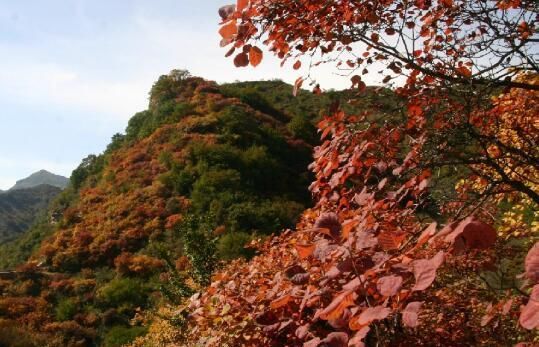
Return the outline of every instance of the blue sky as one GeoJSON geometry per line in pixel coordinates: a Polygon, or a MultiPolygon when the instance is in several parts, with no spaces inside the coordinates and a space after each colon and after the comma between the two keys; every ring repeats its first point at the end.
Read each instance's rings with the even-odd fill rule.
{"type": "MultiPolygon", "coordinates": [[[[281,68],[275,58],[266,58],[258,68],[234,69],[231,59],[224,58],[225,49],[219,48],[218,19],[217,10],[224,2],[213,0],[18,0],[0,0],[0,189],[7,189],[20,179],[42,168],[68,176],[82,158],[91,153],[101,153],[114,133],[123,131],[131,115],[146,108],[148,92],[153,82],[160,76],[175,68],[188,69],[192,74],[219,82],[279,78],[292,83],[300,74],[289,67],[281,68]]],[[[347,85],[347,80],[328,73],[319,73],[323,86],[337,88],[347,85]]]]}

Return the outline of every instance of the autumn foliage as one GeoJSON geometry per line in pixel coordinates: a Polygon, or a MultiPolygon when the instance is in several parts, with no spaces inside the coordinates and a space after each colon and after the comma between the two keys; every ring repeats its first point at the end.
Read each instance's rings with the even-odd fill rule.
{"type": "MultiPolygon", "coordinates": [[[[220,254],[203,243],[217,243],[219,238],[245,242],[256,236],[294,223],[309,202],[307,165],[312,147],[289,131],[286,125],[294,115],[281,111],[279,120],[233,97],[227,97],[216,83],[175,71],[161,77],[152,90],[149,110],[137,114],[130,121],[125,135],[116,135],[104,154],[88,156],[73,173],[70,188],[61,194],[52,211],[57,217],[49,232],[25,248],[38,244],[35,251],[24,249],[32,258],[0,279],[0,344],[12,345],[16,335],[26,335],[25,346],[60,346],[117,346],[128,342],[146,331],[139,316],[144,312],[190,293],[200,286],[197,282],[209,276],[211,269],[218,267],[220,254]],[[207,223],[194,229],[185,224],[189,218],[198,221],[203,217],[207,223]],[[274,175],[265,175],[265,169],[275,170],[274,175]],[[214,253],[201,253],[202,248],[214,253]]],[[[240,255],[223,248],[224,255],[232,258],[240,255]]]]}
{"type": "Polygon", "coordinates": [[[383,1],[313,0],[240,0],[219,10],[221,44],[237,68],[264,64],[264,45],[285,64],[290,62],[299,75],[290,93],[300,99],[308,93],[302,87],[312,86],[311,97],[324,98],[332,94],[316,82],[316,66],[330,64],[349,81],[351,89],[323,105],[317,124],[320,142],[308,137],[309,121],[284,127],[289,117],[255,95],[242,95],[246,104],[224,95],[215,84],[187,77],[177,71],[153,86],[150,108],[168,116],[166,125],[150,113],[137,114],[131,121],[124,138],[112,143],[107,164],[91,159],[75,175],[80,185],[76,199],[65,209],[62,224],[18,274],[19,280],[0,280],[0,332],[18,333],[18,323],[35,331],[35,341],[52,336],[56,344],[89,344],[98,339],[100,328],[123,318],[121,329],[106,330],[110,340],[130,325],[136,326],[135,346],[356,346],[529,346],[539,343],[539,205],[538,137],[539,70],[537,60],[537,5],[535,1],[389,0],[383,1]],[[230,246],[246,238],[246,231],[252,231],[247,253],[252,259],[236,259],[219,268],[213,259],[218,236],[230,246]],[[290,200],[288,192],[302,197],[305,152],[313,149],[311,194],[316,201],[293,226],[290,215],[303,208],[302,199],[290,200]],[[353,107],[368,99],[393,94],[397,94],[391,107],[353,107]],[[77,311],[78,305],[90,300],[101,306],[98,316],[90,310],[77,311]],[[172,259],[167,255],[174,249],[195,251],[172,259]],[[302,139],[291,138],[289,129],[308,131],[302,139]],[[148,244],[159,243],[160,258],[149,253],[148,244]],[[160,289],[148,287],[147,279],[159,277],[160,289]],[[268,152],[283,160],[295,158],[283,166],[268,157],[268,152]],[[182,239],[166,229],[180,230],[191,239],[182,239]],[[389,88],[368,88],[366,83],[378,82],[389,88]],[[265,113],[250,109],[254,104],[265,109],[265,113]]]}
{"type": "MultiPolygon", "coordinates": [[[[359,94],[367,88],[362,76],[371,76],[369,69],[381,69],[382,83],[395,83],[397,93],[405,100],[402,108],[387,116],[373,113],[347,114],[337,102],[330,107],[318,125],[323,143],[314,150],[315,161],[310,167],[317,177],[310,188],[317,201],[316,208],[305,212],[295,231],[289,230],[264,242],[252,244],[261,253],[250,262],[236,261],[214,276],[212,284],[182,307],[189,316],[180,336],[163,344],[181,341],[184,345],[306,346],[416,346],[523,345],[536,343],[539,323],[537,270],[538,146],[538,77],[536,43],[537,7],[532,1],[250,1],[220,8],[222,45],[231,47],[227,53],[238,67],[260,64],[260,44],[265,45],[284,62],[292,61],[294,69],[299,69],[303,58],[312,67],[329,62],[348,75],[359,94]]],[[[307,77],[298,77],[294,94],[307,82],[317,85],[309,69],[307,77]]],[[[321,93],[319,85],[312,92],[321,93]]]]}

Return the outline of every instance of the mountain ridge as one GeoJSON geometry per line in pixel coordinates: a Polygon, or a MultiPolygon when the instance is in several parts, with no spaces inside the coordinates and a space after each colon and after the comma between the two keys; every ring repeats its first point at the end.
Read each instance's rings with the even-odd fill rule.
{"type": "Polygon", "coordinates": [[[42,169],[29,175],[28,177],[18,180],[15,185],[7,191],[11,191],[35,187],[44,184],[56,187],[63,189],[67,187],[69,183],[69,179],[63,176],[52,173],[46,170],[42,169]]]}

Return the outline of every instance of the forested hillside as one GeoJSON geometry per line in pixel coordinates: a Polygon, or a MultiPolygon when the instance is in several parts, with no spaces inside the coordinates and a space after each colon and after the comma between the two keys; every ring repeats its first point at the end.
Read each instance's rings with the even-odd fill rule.
{"type": "MultiPolygon", "coordinates": [[[[0,247],[5,243],[23,234],[34,222],[39,214],[45,213],[47,207],[54,197],[61,192],[60,188],[49,185],[43,184],[31,188],[12,190],[4,192],[0,192],[0,247]]],[[[0,257],[6,256],[3,252],[0,257]]]]}
{"type": "MultiPolygon", "coordinates": [[[[56,199],[49,212],[55,216],[55,223],[42,219],[23,237],[2,248],[1,264],[17,267],[18,272],[0,281],[0,342],[9,345],[24,336],[24,346],[41,346],[45,340],[55,346],[119,346],[146,332],[143,317],[155,307],[180,302],[200,287],[208,284],[212,273],[221,266],[220,262],[242,257],[251,258],[255,250],[243,248],[245,244],[280,230],[294,227],[302,211],[312,205],[307,187],[313,179],[307,168],[312,159],[312,146],[318,142],[314,124],[319,116],[319,110],[327,107],[341,96],[338,92],[321,98],[306,92],[300,92],[300,103],[293,102],[292,86],[277,81],[228,84],[223,86],[194,77],[183,71],[174,71],[156,81],[151,91],[149,109],[137,114],[129,121],[125,134],[116,134],[103,154],[88,156],[72,174],[70,186],[56,199]]],[[[398,106],[398,98],[378,98],[373,88],[371,96],[356,100],[356,110],[376,108],[381,115],[398,106]]]]}

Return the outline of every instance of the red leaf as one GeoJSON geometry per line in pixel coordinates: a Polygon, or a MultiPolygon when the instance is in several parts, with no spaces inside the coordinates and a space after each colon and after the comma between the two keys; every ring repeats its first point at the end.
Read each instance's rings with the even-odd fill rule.
{"type": "Polygon", "coordinates": [[[508,299],[504,305],[503,305],[502,309],[502,313],[503,315],[507,315],[509,312],[513,303],[513,299],[508,299]]]}
{"type": "Polygon", "coordinates": [[[418,313],[423,303],[424,302],[410,302],[403,311],[402,314],[403,324],[408,327],[413,328],[415,328],[418,324],[418,313]]]}
{"type": "Polygon", "coordinates": [[[539,282],[539,242],[537,242],[530,250],[527,255],[525,259],[525,276],[535,284],[539,282]]]}
{"type": "Polygon", "coordinates": [[[356,236],[356,248],[360,250],[365,249],[371,248],[377,245],[378,244],[378,240],[373,234],[369,232],[364,231],[359,233],[356,236]]]}
{"type": "Polygon", "coordinates": [[[528,330],[532,330],[539,327],[539,284],[533,287],[531,295],[529,301],[526,306],[522,309],[519,320],[521,326],[528,330]]]}
{"type": "Polygon", "coordinates": [[[302,65],[300,60],[299,60],[293,65],[293,69],[298,70],[301,66],[302,65]]]}
{"type": "Polygon", "coordinates": [[[408,105],[408,114],[413,117],[419,117],[423,115],[423,110],[420,105],[412,104],[410,105],[408,105]]]}
{"type": "Polygon", "coordinates": [[[353,337],[349,342],[349,347],[364,347],[365,345],[362,341],[367,335],[370,330],[370,326],[364,326],[358,331],[356,333],[353,337]]]}
{"type": "Polygon", "coordinates": [[[334,332],[329,334],[328,334],[325,339],[320,342],[325,346],[332,347],[347,347],[349,338],[347,334],[343,332],[334,332]]]}
{"type": "Polygon", "coordinates": [[[494,317],[493,307],[492,304],[489,304],[486,310],[486,314],[482,317],[480,324],[483,327],[487,325],[494,317]]]}
{"type": "Polygon", "coordinates": [[[436,271],[440,266],[443,262],[444,258],[444,252],[440,251],[431,259],[425,259],[415,260],[413,263],[413,271],[416,282],[415,286],[411,289],[414,291],[420,291],[425,289],[429,287],[433,282],[436,276],[436,271]]]}
{"type": "Polygon", "coordinates": [[[321,343],[321,339],[317,337],[308,341],[303,344],[303,347],[317,347],[321,343]]]}
{"type": "Polygon", "coordinates": [[[376,43],[379,41],[379,34],[375,33],[372,33],[371,36],[371,40],[376,43]]]}
{"type": "Polygon", "coordinates": [[[361,84],[361,77],[358,75],[354,75],[351,77],[352,87],[352,88],[359,84],[360,82],[361,84]]]}
{"type": "Polygon", "coordinates": [[[304,338],[308,336],[310,326],[308,323],[297,328],[295,332],[296,337],[297,337],[301,340],[306,339],[304,338]]]}
{"type": "Polygon", "coordinates": [[[254,46],[250,48],[249,55],[249,59],[252,66],[255,67],[259,65],[263,58],[263,53],[259,47],[254,46]]]}
{"type": "Polygon", "coordinates": [[[441,4],[445,6],[446,7],[452,7],[453,5],[453,0],[441,0],[441,4]]]}
{"type": "Polygon", "coordinates": [[[391,309],[381,306],[377,306],[375,307],[370,307],[363,311],[359,316],[357,320],[357,324],[364,325],[366,325],[370,323],[375,320],[380,320],[384,319],[391,313],[391,309]]]}
{"type": "Polygon", "coordinates": [[[425,190],[423,189],[427,188],[429,181],[429,179],[423,179],[420,183],[418,187],[420,191],[425,190]]]}
{"type": "Polygon", "coordinates": [[[490,226],[483,222],[476,220],[473,216],[465,219],[456,227],[454,231],[447,235],[445,239],[446,242],[454,243],[454,250],[457,254],[468,249],[488,249],[495,244],[497,236],[496,231],[490,226]]]}
{"type": "Polygon", "coordinates": [[[247,54],[245,53],[239,53],[234,59],[234,63],[236,67],[243,67],[248,66],[249,62],[249,58],[247,54]]]}
{"type": "Polygon", "coordinates": [[[396,30],[392,28],[386,28],[385,31],[386,34],[390,36],[395,34],[396,32],[396,30]]]}
{"type": "Polygon", "coordinates": [[[403,278],[399,276],[389,275],[391,276],[386,276],[379,279],[377,283],[377,288],[381,295],[388,297],[395,295],[399,291],[401,287],[403,282],[403,278]]]}
{"type": "Polygon", "coordinates": [[[237,26],[235,20],[231,20],[226,24],[221,27],[219,31],[220,34],[225,40],[230,39],[238,32],[237,26]]]}
{"type": "Polygon", "coordinates": [[[225,55],[225,57],[229,57],[230,56],[234,53],[236,48],[234,47],[232,47],[225,55]]]}

